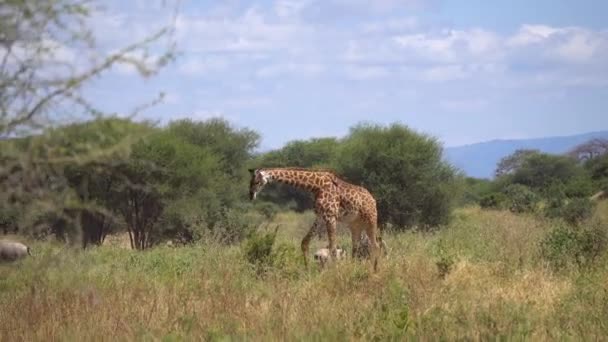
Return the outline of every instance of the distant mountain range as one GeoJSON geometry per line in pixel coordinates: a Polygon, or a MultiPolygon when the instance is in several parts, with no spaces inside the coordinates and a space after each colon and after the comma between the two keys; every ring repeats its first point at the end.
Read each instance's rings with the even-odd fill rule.
{"type": "Polygon", "coordinates": [[[557,154],[561,154],[567,152],[576,146],[595,138],[604,138],[608,139],[608,131],[600,131],[576,135],[515,140],[495,140],[462,146],[445,148],[446,159],[454,165],[464,171],[467,176],[479,178],[493,178],[495,168],[500,159],[512,153],[518,149],[537,149],[543,152],[557,154]]]}

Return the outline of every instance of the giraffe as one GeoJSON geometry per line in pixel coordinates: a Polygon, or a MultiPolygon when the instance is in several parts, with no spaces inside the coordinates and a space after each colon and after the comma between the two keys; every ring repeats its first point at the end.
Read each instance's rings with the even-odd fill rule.
{"type": "Polygon", "coordinates": [[[308,250],[310,241],[317,230],[324,226],[327,231],[331,255],[334,260],[337,256],[336,241],[336,226],[338,222],[348,224],[351,232],[352,246],[352,256],[355,257],[359,243],[362,231],[366,233],[371,243],[370,253],[374,271],[378,268],[379,246],[377,239],[377,211],[375,198],[365,188],[351,184],[339,178],[333,171],[301,168],[283,167],[281,168],[268,168],[248,169],[251,174],[250,187],[250,199],[255,200],[259,192],[268,184],[272,182],[282,183],[305,190],[313,194],[314,198],[314,210],[317,216],[312,226],[302,240],[301,247],[306,268],[308,265],[308,250]]]}

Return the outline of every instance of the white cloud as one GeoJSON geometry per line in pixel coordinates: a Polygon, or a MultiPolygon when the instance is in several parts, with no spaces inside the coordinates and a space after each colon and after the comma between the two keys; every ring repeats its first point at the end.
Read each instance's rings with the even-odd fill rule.
{"type": "Polygon", "coordinates": [[[411,53],[415,54],[420,58],[431,61],[451,63],[461,60],[473,58],[480,59],[492,59],[496,57],[500,43],[500,39],[495,33],[480,29],[465,30],[443,30],[438,33],[420,33],[397,36],[393,38],[397,45],[402,48],[404,53],[411,53]]]}
{"type": "MultiPolygon", "coordinates": [[[[598,49],[602,41],[598,39],[588,32],[583,31],[581,32],[576,32],[568,37],[566,41],[558,46],[556,50],[560,56],[566,60],[574,62],[586,62],[590,60],[598,49]]],[[[606,37],[604,37],[603,43],[606,43],[606,37]]]]}
{"type": "Polygon", "coordinates": [[[221,71],[225,70],[228,66],[228,62],[224,59],[220,58],[206,57],[201,57],[197,58],[193,57],[180,62],[176,70],[181,74],[191,76],[197,76],[204,75],[209,73],[221,71]]]}
{"type": "Polygon", "coordinates": [[[439,106],[444,109],[453,112],[478,112],[487,108],[489,104],[487,100],[476,98],[468,98],[466,99],[442,100],[439,102],[439,106]]]}
{"type": "Polygon", "coordinates": [[[256,75],[261,78],[268,78],[289,75],[295,75],[308,77],[317,75],[324,71],[324,66],[319,64],[311,63],[291,63],[287,62],[289,63],[271,65],[263,67],[257,71],[256,75]]]}
{"type": "Polygon", "coordinates": [[[518,32],[512,36],[507,39],[507,46],[518,47],[530,45],[536,43],[542,42],[548,38],[553,34],[559,31],[559,29],[543,25],[522,25],[518,32]]]}
{"type": "MultiPolygon", "coordinates": [[[[183,10],[177,20],[176,36],[182,56],[170,74],[179,76],[190,75],[189,83],[201,78],[217,86],[208,87],[204,105],[221,111],[204,110],[196,111],[198,116],[235,111],[243,112],[250,108],[279,108],[284,98],[296,98],[290,89],[301,89],[305,82],[319,82],[319,89],[327,85],[332,89],[344,86],[354,92],[348,82],[356,80],[354,87],[363,94],[391,87],[405,90],[420,89],[421,97],[447,89],[456,92],[463,88],[472,93],[487,94],[490,87],[513,92],[574,87],[608,87],[608,31],[579,27],[561,27],[538,24],[526,24],[506,33],[482,27],[457,27],[429,22],[405,9],[433,6],[436,0],[277,0],[253,5],[238,0],[205,5],[204,10],[183,10]],[[335,13],[345,14],[338,18],[335,13]]],[[[479,111],[491,107],[492,100],[457,96],[450,93],[451,97],[433,103],[439,108],[451,112],[479,111]]],[[[155,26],[139,22],[129,26],[134,16],[119,12],[108,16],[105,30],[109,38],[116,37],[128,27],[136,27],[133,32],[146,32],[143,28],[155,26]]],[[[390,103],[396,99],[360,96],[370,102],[363,107],[370,108],[379,103],[390,103]]],[[[344,99],[354,96],[345,89],[344,99]]],[[[194,107],[199,108],[203,103],[197,101],[194,107]]],[[[189,101],[185,95],[180,104],[189,101]]]]}
{"type": "Polygon", "coordinates": [[[565,27],[559,28],[542,25],[523,25],[516,34],[506,39],[505,48],[515,50],[535,52],[537,58],[542,58],[548,60],[554,60],[571,63],[587,63],[597,59],[604,59],[608,57],[608,32],[604,31],[595,31],[588,29],[576,27],[565,27]]]}
{"type": "Polygon", "coordinates": [[[417,18],[413,17],[405,17],[403,18],[396,18],[385,20],[370,22],[362,24],[363,32],[368,33],[384,34],[388,34],[401,33],[405,31],[411,31],[419,27],[419,22],[417,18]]]}
{"type": "Polygon", "coordinates": [[[238,109],[258,107],[263,107],[268,106],[272,104],[272,100],[267,97],[262,97],[250,96],[248,97],[241,97],[233,98],[229,99],[222,103],[222,106],[229,109],[238,109]]]}
{"type": "Polygon", "coordinates": [[[297,18],[305,8],[312,4],[314,0],[277,0],[274,5],[274,9],[276,14],[281,18],[286,19],[290,19],[297,18]]]}
{"type": "Polygon", "coordinates": [[[270,22],[262,12],[255,8],[250,8],[245,13],[232,17],[224,17],[218,18],[202,16],[192,16],[184,15],[179,17],[177,21],[177,36],[183,49],[195,52],[222,52],[235,53],[266,52],[289,48],[292,44],[294,38],[305,33],[306,29],[302,26],[286,23],[270,22]]]}
{"type": "Polygon", "coordinates": [[[385,13],[398,10],[409,9],[424,8],[435,5],[437,1],[429,0],[326,0],[327,2],[344,8],[348,8],[366,11],[371,11],[375,13],[385,13]]]}
{"type": "Polygon", "coordinates": [[[347,78],[355,80],[369,80],[385,78],[390,75],[388,68],[380,66],[367,66],[354,65],[346,67],[346,74],[347,78]]]}
{"type": "MultiPolygon", "coordinates": [[[[316,0],[275,0],[269,7],[253,6],[245,7],[222,5],[219,11],[213,6],[206,12],[183,12],[177,20],[177,35],[179,46],[186,57],[178,62],[177,72],[188,75],[233,74],[232,70],[245,70],[247,74],[263,79],[293,76],[312,78],[323,75],[361,80],[388,78],[396,79],[403,75],[393,70],[415,70],[413,78],[423,82],[441,82],[474,79],[492,84],[511,83],[522,75],[510,70],[522,66],[533,69],[527,74],[551,72],[574,81],[575,76],[579,83],[597,76],[598,67],[586,67],[591,64],[602,66],[608,58],[608,33],[581,28],[540,25],[523,25],[512,34],[503,34],[482,28],[456,29],[425,25],[417,17],[393,15],[381,20],[374,16],[359,18],[357,22],[345,27],[315,21],[304,14],[312,8],[335,6],[342,8],[368,8],[373,11],[386,11],[397,13],[396,8],[433,5],[434,0],[330,0],[323,2],[316,0]],[[575,70],[570,64],[586,66],[575,70]]],[[[538,84],[543,77],[538,75],[532,84],[538,84]]],[[[124,18],[114,18],[119,24],[124,18]]]]}
{"type": "Polygon", "coordinates": [[[447,65],[445,66],[438,66],[430,68],[422,72],[422,79],[427,81],[436,82],[441,82],[457,80],[468,78],[470,75],[465,69],[462,65],[447,65]]]}

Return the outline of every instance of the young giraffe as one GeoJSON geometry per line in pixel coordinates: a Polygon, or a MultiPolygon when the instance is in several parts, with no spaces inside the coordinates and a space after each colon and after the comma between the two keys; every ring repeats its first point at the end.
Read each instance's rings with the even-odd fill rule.
{"type": "Polygon", "coordinates": [[[309,191],[314,195],[316,219],[312,226],[301,242],[301,246],[306,267],[308,263],[308,250],[310,241],[315,231],[324,225],[328,233],[329,247],[333,259],[336,257],[336,226],[338,222],[348,224],[351,231],[352,245],[352,255],[355,256],[359,244],[361,233],[364,229],[372,244],[370,252],[374,270],[377,270],[379,251],[379,245],[377,239],[377,212],[375,199],[365,188],[353,185],[342,180],[331,171],[297,168],[262,168],[258,169],[250,169],[251,176],[250,187],[250,199],[254,200],[265,185],[272,182],[279,182],[309,191]]]}

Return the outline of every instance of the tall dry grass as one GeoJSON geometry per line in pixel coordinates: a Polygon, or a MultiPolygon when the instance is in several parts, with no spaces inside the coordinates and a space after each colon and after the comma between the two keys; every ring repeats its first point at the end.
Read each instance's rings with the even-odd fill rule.
{"type": "MultiPolygon", "coordinates": [[[[379,273],[373,273],[367,263],[345,260],[321,271],[315,267],[304,271],[299,256],[299,241],[312,221],[310,215],[284,214],[277,218],[281,228],[276,247],[291,251],[281,255],[283,266],[268,269],[262,275],[248,263],[241,247],[207,245],[179,248],[160,247],[144,252],[135,252],[116,246],[105,246],[86,251],[75,251],[50,243],[34,243],[35,256],[15,264],[0,266],[0,341],[75,340],[219,340],[227,338],[267,341],[282,340],[330,340],[475,339],[502,338],[540,340],[569,339],[598,340],[608,334],[608,268],[601,262],[591,268],[556,273],[546,267],[539,253],[539,243],[552,226],[551,222],[535,218],[469,208],[457,211],[454,222],[438,232],[389,234],[385,238],[391,250],[390,258],[382,260],[379,273]]],[[[341,242],[348,246],[349,234],[342,234],[341,242]]],[[[318,248],[324,241],[314,241],[318,248]]]]}

